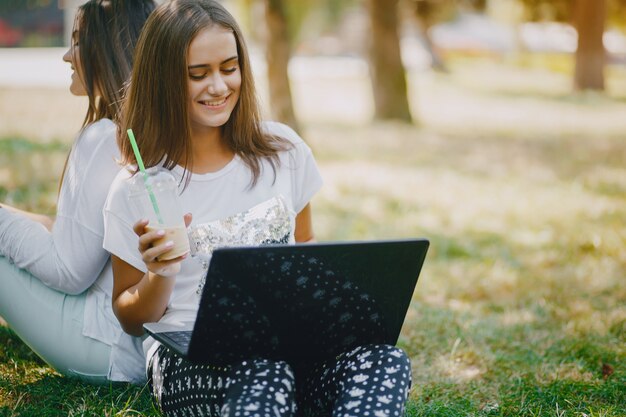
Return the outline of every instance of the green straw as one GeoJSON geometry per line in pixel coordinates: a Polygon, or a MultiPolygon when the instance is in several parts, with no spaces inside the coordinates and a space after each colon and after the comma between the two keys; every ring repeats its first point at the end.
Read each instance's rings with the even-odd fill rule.
{"type": "Polygon", "coordinates": [[[128,129],[127,132],[138,166],[142,174],[144,179],[144,183],[146,187],[156,215],[158,220],[159,224],[164,224],[163,220],[160,213],[156,199],[151,186],[148,182],[148,178],[143,161],[140,154],[132,129],[128,129]]]}

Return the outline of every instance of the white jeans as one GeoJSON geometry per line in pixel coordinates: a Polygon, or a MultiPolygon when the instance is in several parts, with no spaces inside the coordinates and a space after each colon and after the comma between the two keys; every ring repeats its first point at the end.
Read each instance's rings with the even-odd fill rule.
{"type": "Polygon", "coordinates": [[[86,293],[78,295],[70,295],[56,291],[46,286],[39,280],[25,271],[18,269],[5,258],[0,255],[0,315],[14,332],[40,357],[53,368],[64,375],[76,377],[86,382],[103,384],[108,382],[109,360],[111,352],[111,346],[82,334],[86,293]]]}

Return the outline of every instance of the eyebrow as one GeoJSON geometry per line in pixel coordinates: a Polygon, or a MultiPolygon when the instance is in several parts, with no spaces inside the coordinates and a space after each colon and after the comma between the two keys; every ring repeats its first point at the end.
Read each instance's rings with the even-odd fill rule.
{"type": "MultiPolygon", "coordinates": [[[[202,68],[206,68],[211,66],[208,64],[199,64],[197,65],[193,65],[186,67],[189,69],[202,68]]],[[[235,56],[228,58],[220,63],[220,65],[222,65],[231,61],[239,59],[238,58],[238,56],[236,54],[235,56]]]]}

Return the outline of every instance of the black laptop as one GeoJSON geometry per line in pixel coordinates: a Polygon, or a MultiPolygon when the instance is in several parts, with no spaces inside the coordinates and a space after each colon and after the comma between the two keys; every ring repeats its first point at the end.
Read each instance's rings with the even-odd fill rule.
{"type": "Polygon", "coordinates": [[[396,344],[430,243],[424,239],[326,243],[229,248],[215,249],[208,269],[195,324],[182,328],[162,323],[146,323],[144,329],[163,344],[193,362],[222,366],[246,359],[261,358],[286,361],[297,370],[307,368],[319,362],[334,358],[341,353],[364,344],[396,344]]]}

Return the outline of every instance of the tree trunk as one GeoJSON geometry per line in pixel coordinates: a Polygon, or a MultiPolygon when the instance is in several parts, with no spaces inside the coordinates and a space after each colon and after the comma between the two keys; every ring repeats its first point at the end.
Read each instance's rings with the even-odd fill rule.
{"type": "Polygon", "coordinates": [[[413,1],[413,11],[417,22],[424,47],[431,58],[431,67],[434,71],[446,73],[449,72],[447,67],[441,55],[437,50],[430,34],[430,30],[434,23],[433,18],[434,10],[437,5],[428,1],[413,1]]]}
{"type": "Polygon", "coordinates": [[[449,72],[448,68],[444,60],[439,52],[436,48],[430,34],[430,28],[421,28],[421,33],[424,43],[424,47],[430,56],[431,58],[431,69],[437,72],[445,73],[449,72]]]}
{"type": "Polygon", "coordinates": [[[380,119],[397,119],[408,122],[412,121],[407,95],[407,87],[405,71],[401,59],[397,12],[398,0],[367,0],[371,25],[370,66],[371,78],[373,88],[375,105],[375,118],[380,119]]]}
{"type": "Polygon", "coordinates": [[[606,0],[577,0],[575,4],[575,20],[578,33],[578,45],[576,53],[574,83],[575,88],[580,90],[585,89],[604,90],[604,68],[606,61],[606,53],[603,44],[603,38],[607,9],[606,0]]]}
{"type": "Polygon", "coordinates": [[[291,91],[289,82],[288,67],[290,56],[290,42],[288,31],[284,0],[265,0],[265,12],[268,31],[268,38],[266,48],[266,56],[272,117],[276,120],[287,124],[297,131],[299,128],[293,108],[291,91]]]}

